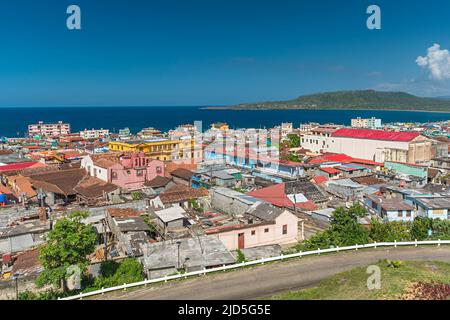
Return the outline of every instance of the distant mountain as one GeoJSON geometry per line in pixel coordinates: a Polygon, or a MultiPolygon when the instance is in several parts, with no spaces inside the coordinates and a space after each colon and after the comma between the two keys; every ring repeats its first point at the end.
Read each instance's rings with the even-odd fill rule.
{"type": "Polygon", "coordinates": [[[278,109],[367,109],[425,111],[444,112],[450,112],[450,100],[439,98],[427,98],[419,97],[403,92],[389,92],[370,90],[360,90],[356,91],[343,91],[320,93],[301,96],[293,100],[255,103],[248,103],[225,107],[209,107],[209,109],[230,109],[243,110],[248,109],[255,110],[278,109]]]}

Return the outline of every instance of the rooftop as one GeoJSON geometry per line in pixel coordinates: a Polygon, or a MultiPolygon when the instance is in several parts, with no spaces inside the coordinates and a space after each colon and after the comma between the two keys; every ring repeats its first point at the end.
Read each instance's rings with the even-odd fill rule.
{"type": "Polygon", "coordinates": [[[420,136],[420,133],[414,132],[393,132],[380,130],[360,129],[346,128],[342,128],[333,133],[332,136],[335,137],[353,138],[360,139],[379,140],[388,141],[409,142],[420,136]]]}

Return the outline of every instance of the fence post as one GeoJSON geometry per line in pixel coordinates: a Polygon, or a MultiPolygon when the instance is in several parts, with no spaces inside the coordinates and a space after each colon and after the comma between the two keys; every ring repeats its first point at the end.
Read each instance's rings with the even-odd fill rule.
{"type": "MultiPolygon", "coordinates": [[[[128,290],[126,289],[128,288],[124,287],[124,291],[128,290]]],[[[126,286],[126,283],[124,283],[124,286],[126,286]]]]}
{"type": "Polygon", "coordinates": [[[164,280],[164,282],[167,282],[167,275],[165,275],[164,280]]]}
{"type": "Polygon", "coordinates": [[[104,295],[104,287],[101,288],[102,292],[101,294],[104,295]]]}
{"type": "Polygon", "coordinates": [[[356,244],[355,252],[356,251],[358,250],[358,244],[356,244]]]}
{"type": "Polygon", "coordinates": [[[203,275],[206,275],[206,267],[204,267],[203,270],[203,272],[204,270],[203,275]]]}
{"type": "Polygon", "coordinates": [[[340,250],[339,246],[336,246],[337,251],[339,254],[340,250]]]}
{"type": "Polygon", "coordinates": [[[300,255],[299,256],[301,259],[303,255],[302,252],[302,251],[299,251],[300,255]]]}
{"type": "Polygon", "coordinates": [[[441,245],[441,239],[438,239],[438,247],[442,246],[441,245]]]}
{"type": "Polygon", "coordinates": [[[376,240],[374,243],[374,247],[376,250],[377,246],[376,244],[377,244],[376,240]]]}
{"type": "Polygon", "coordinates": [[[417,239],[415,239],[415,247],[419,246],[417,244],[417,239]]]}
{"type": "Polygon", "coordinates": [[[394,240],[394,247],[397,248],[397,242],[398,241],[394,240]]]}
{"type": "Polygon", "coordinates": [[[318,248],[318,255],[320,255],[320,248],[318,248]]]}
{"type": "MultiPolygon", "coordinates": [[[[224,263],[222,267],[225,268],[225,264],[224,263]]],[[[225,269],[224,269],[221,271],[225,272],[225,269]]]]}
{"type": "Polygon", "coordinates": [[[284,260],[283,253],[281,253],[281,260],[283,261],[284,260]]]}

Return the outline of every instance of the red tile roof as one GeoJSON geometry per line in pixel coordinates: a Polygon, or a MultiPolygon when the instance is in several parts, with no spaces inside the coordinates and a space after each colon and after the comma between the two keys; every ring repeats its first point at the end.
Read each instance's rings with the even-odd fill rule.
{"type": "Polygon", "coordinates": [[[322,176],[316,176],[312,179],[315,184],[321,184],[329,180],[326,177],[322,176]]]}
{"type": "Polygon", "coordinates": [[[341,172],[340,170],[330,167],[323,167],[325,168],[320,168],[320,170],[325,172],[329,174],[336,174],[341,172]]]}
{"type": "Polygon", "coordinates": [[[314,157],[308,161],[308,164],[320,164],[328,162],[352,163],[369,165],[374,166],[383,166],[383,163],[381,163],[369,160],[364,159],[354,158],[344,154],[325,154],[323,155],[314,157]]]}
{"type": "Polygon", "coordinates": [[[21,163],[16,163],[0,166],[0,172],[3,171],[11,171],[20,170],[31,167],[32,166],[36,164],[38,162],[19,162],[21,163]]]}
{"type": "Polygon", "coordinates": [[[392,132],[380,130],[360,129],[343,128],[338,130],[332,134],[332,137],[342,137],[349,138],[366,139],[375,140],[394,141],[407,142],[411,141],[421,135],[420,133],[414,132],[392,132]]]}

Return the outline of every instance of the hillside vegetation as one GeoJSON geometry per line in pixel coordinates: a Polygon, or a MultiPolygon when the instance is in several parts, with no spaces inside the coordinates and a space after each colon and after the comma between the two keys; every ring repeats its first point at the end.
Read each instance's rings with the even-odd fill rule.
{"type": "Polygon", "coordinates": [[[277,109],[364,109],[397,110],[423,111],[450,112],[450,100],[435,98],[429,98],[419,97],[403,92],[386,92],[370,90],[361,90],[357,91],[343,91],[320,93],[301,96],[293,100],[268,102],[248,103],[225,107],[210,107],[210,109],[250,109],[254,110],[277,109]]]}

